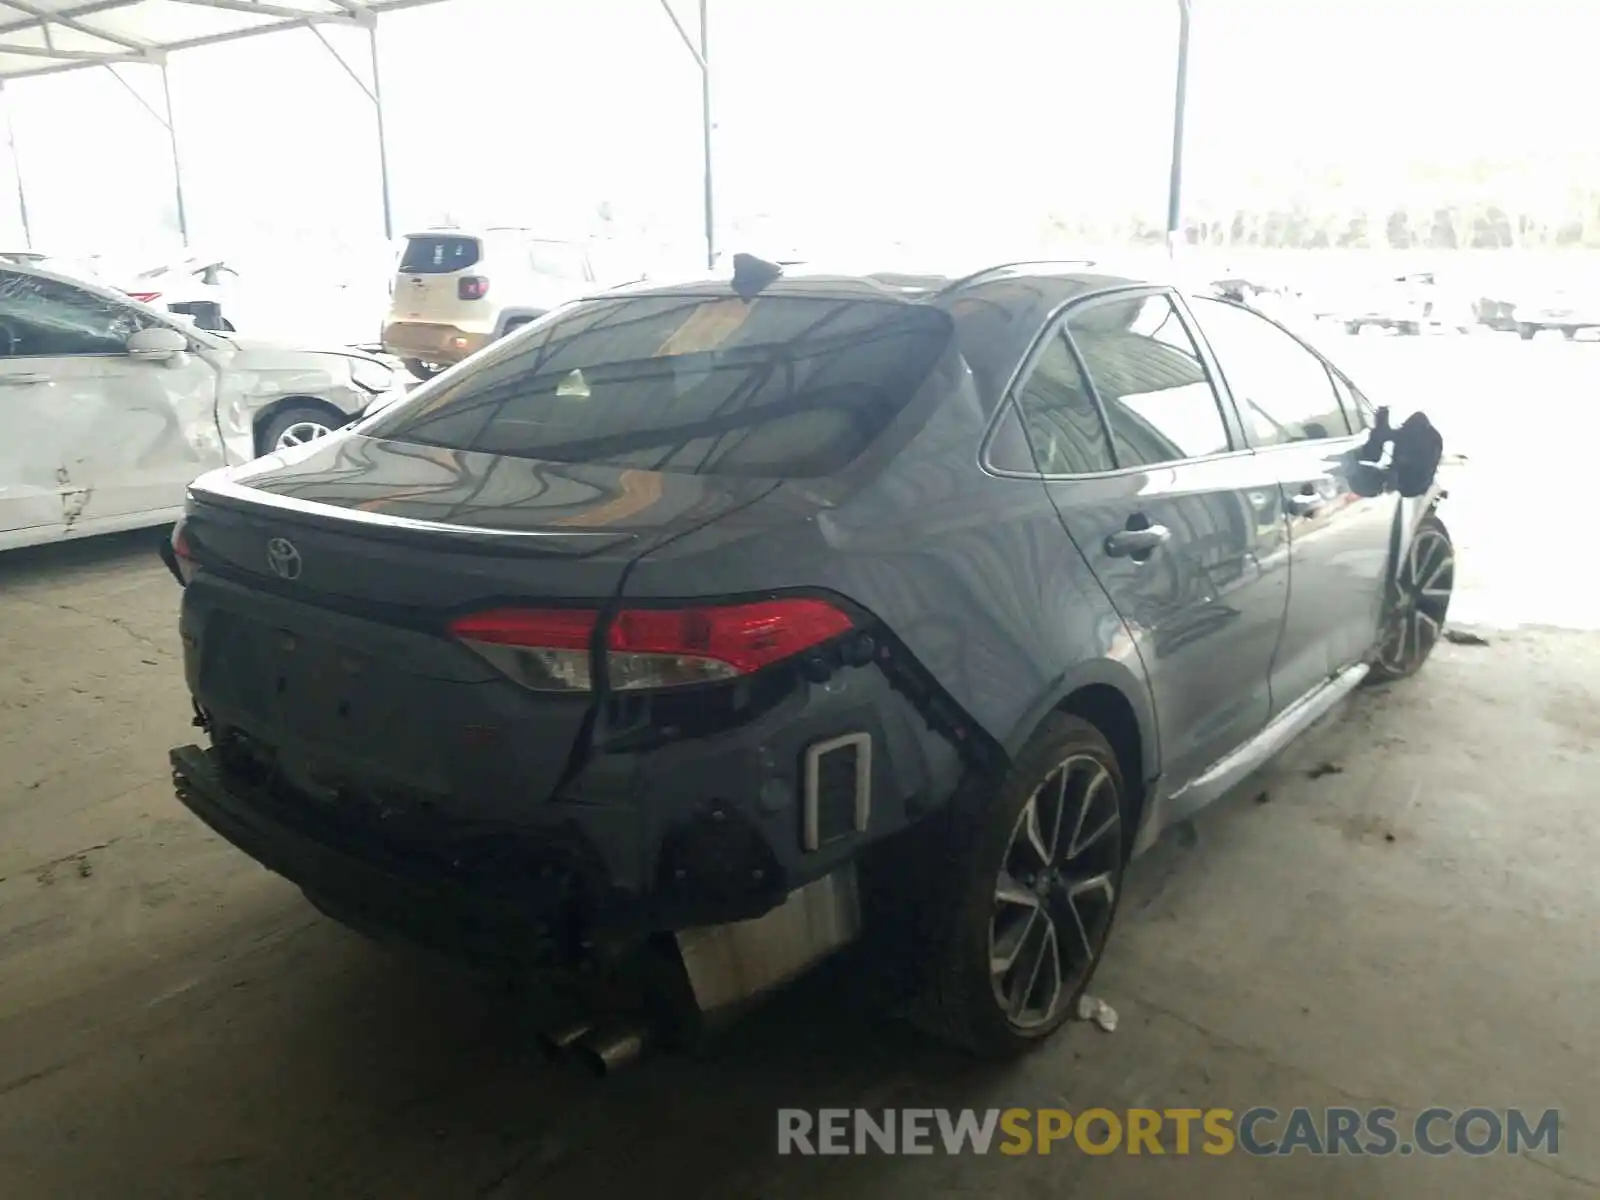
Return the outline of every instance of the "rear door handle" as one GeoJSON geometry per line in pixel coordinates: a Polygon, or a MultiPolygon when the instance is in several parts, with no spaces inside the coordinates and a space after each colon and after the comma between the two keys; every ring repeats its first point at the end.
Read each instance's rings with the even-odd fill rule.
{"type": "Polygon", "coordinates": [[[1163,525],[1152,525],[1142,528],[1117,530],[1106,537],[1104,549],[1107,555],[1114,557],[1133,557],[1146,556],[1168,541],[1171,535],[1170,530],[1163,525]]]}
{"type": "Polygon", "coordinates": [[[50,376],[40,373],[7,374],[0,372],[0,386],[18,387],[50,383],[50,376]]]}

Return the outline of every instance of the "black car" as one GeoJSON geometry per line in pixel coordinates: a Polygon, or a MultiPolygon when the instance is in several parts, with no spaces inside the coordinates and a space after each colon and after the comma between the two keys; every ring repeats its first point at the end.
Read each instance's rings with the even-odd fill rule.
{"type": "Polygon", "coordinates": [[[1436,513],[1438,446],[1424,418],[1394,430],[1345,375],[1272,320],[1231,303],[1069,265],[1004,265],[965,277],[820,274],[740,257],[732,279],[616,290],[563,307],[344,432],[195,482],[168,560],[184,583],[181,623],[187,677],[208,743],[171,752],[179,796],[206,822],[351,926],[422,942],[500,969],[568,982],[579,1020],[550,1037],[611,1063],[636,1051],[646,1033],[724,1012],[862,937],[899,961],[920,1020],[958,1043],[991,1054],[1033,1045],[1065,1020],[1103,953],[1130,856],[1247,776],[1361,682],[1413,673],[1438,640],[1453,586],[1453,545],[1436,513]]]}

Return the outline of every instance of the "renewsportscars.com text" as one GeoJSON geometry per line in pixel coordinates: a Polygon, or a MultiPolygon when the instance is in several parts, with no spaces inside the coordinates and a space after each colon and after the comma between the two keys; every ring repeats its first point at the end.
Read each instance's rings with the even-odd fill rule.
{"type": "Polygon", "coordinates": [[[1559,1111],[1553,1110],[1429,1107],[1407,1121],[1393,1108],[1297,1107],[1285,1111],[1259,1106],[1240,1111],[1224,1108],[1054,1109],[779,1109],[777,1124],[778,1153],[786,1155],[924,1155],[1049,1154],[1056,1150],[1086,1154],[1287,1156],[1292,1154],[1373,1156],[1412,1155],[1559,1153],[1559,1111]]]}

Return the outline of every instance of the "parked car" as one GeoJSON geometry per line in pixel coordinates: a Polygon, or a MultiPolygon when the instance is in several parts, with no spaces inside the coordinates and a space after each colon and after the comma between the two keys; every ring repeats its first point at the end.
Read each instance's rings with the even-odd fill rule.
{"type": "Polygon", "coordinates": [[[471,232],[453,228],[431,230],[407,235],[392,289],[392,305],[383,330],[382,348],[402,361],[413,375],[424,380],[594,286],[598,279],[585,248],[578,243],[541,237],[525,229],[499,227],[471,232]]]}
{"type": "Polygon", "coordinates": [[[1357,334],[1368,328],[1386,329],[1413,337],[1426,331],[1467,332],[1478,322],[1478,313],[1471,301],[1439,285],[1433,273],[1422,272],[1396,277],[1366,291],[1340,313],[1347,332],[1357,334]]]}
{"type": "Polygon", "coordinates": [[[171,751],[178,796],[213,828],[353,927],[417,940],[501,969],[568,981],[584,1011],[548,1037],[606,1067],[636,1054],[649,1030],[693,1030],[863,935],[905,971],[919,1021],[964,1047],[999,1054],[1032,1046],[1065,1022],[1103,955],[1130,856],[1238,784],[1363,682],[1411,675],[1436,645],[1451,597],[1454,558],[1425,442],[1391,430],[1348,376],[1279,325],[1248,308],[1074,265],[1017,264],[966,275],[819,276],[741,257],[731,280],[620,289],[568,305],[332,438],[197,480],[166,557],[180,581],[185,672],[208,743],[171,751]]]}
{"type": "Polygon", "coordinates": [[[277,347],[213,334],[105,287],[13,262],[0,270],[0,385],[6,436],[0,446],[0,549],[169,522],[180,516],[186,486],[200,473],[325,435],[395,389],[397,372],[368,355],[277,347]]]}
{"type": "Polygon", "coordinates": [[[1581,330],[1600,328],[1600,305],[1591,297],[1569,289],[1558,289],[1531,296],[1515,305],[1512,314],[1519,337],[1529,341],[1541,332],[1558,330],[1568,340],[1574,340],[1581,330]]]}
{"type": "MultiPolygon", "coordinates": [[[[224,260],[190,257],[174,262],[162,263],[139,272],[122,289],[138,301],[191,318],[200,329],[234,332],[245,304],[242,293],[240,272],[224,260]]],[[[245,321],[246,329],[254,323],[245,321]]]]}

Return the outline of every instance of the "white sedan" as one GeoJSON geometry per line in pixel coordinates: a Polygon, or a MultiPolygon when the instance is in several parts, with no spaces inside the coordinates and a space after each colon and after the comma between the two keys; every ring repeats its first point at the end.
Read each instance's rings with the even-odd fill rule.
{"type": "Polygon", "coordinates": [[[162,524],[178,517],[189,481],[205,472],[326,435],[369,408],[396,398],[403,378],[380,360],[354,351],[312,351],[263,344],[205,331],[108,288],[12,262],[0,272],[0,550],[98,533],[162,524]]]}

